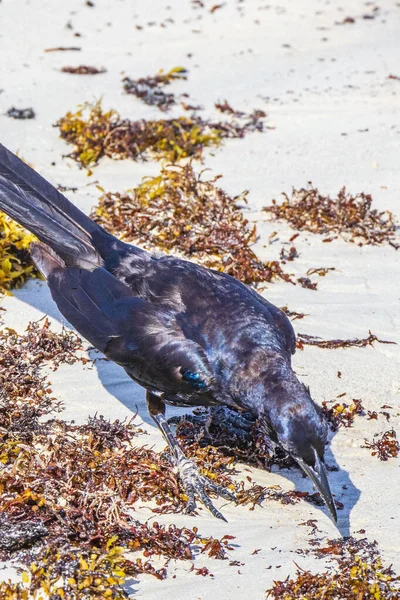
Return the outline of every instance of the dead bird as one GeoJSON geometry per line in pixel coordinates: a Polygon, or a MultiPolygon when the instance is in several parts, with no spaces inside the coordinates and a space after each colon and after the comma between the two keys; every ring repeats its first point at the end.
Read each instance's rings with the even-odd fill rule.
{"type": "Polygon", "coordinates": [[[291,355],[295,352],[296,340],[292,325],[284,313],[257,293],[231,276],[170,256],[156,256],[138,247],[122,242],[92,221],[43,178],[0,144],[0,209],[36,235],[40,242],[32,244],[31,253],[36,265],[46,278],[53,298],[62,314],[87,340],[107,357],[122,366],[130,377],[146,389],[149,413],[167,440],[188,498],[187,509],[191,513],[196,507],[195,494],[215,516],[224,519],[223,515],[214,507],[206,492],[207,488],[227,499],[236,500],[232,493],[199,474],[195,464],[183,454],[165,417],[165,404],[183,407],[223,405],[238,411],[250,411],[273,441],[285,449],[311,479],[323,498],[333,519],[338,519],[324,464],[324,451],[327,440],[328,427],[320,408],[313,402],[308,388],[298,380],[291,367],[291,355]]]}

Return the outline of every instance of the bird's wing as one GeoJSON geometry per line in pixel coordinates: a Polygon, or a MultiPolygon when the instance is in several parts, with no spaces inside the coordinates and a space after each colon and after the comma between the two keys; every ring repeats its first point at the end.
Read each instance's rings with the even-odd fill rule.
{"type": "Polygon", "coordinates": [[[157,310],[147,301],[134,296],[129,288],[101,266],[91,271],[75,267],[54,269],[48,277],[49,286],[53,297],[63,315],[86,339],[109,358],[123,366],[130,376],[144,386],[172,394],[202,394],[208,391],[213,381],[212,371],[205,354],[200,346],[191,340],[186,339],[174,321],[173,316],[157,310]]]}
{"type": "Polygon", "coordinates": [[[280,333],[284,341],[286,349],[290,354],[294,354],[296,351],[296,336],[292,325],[286,314],[280,309],[271,303],[259,294],[255,292],[252,293],[257,296],[258,301],[265,307],[271,316],[277,329],[280,333]]]}
{"type": "MultiPolygon", "coordinates": [[[[183,315],[184,325],[189,327],[186,336],[192,338],[193,332],[190,326],[197,320],[199,315],[210,309],[213,302],[215,307],[215,322],[220,326],[221,322],[220,318],[226,316],[227,311],[231,311],[230,317],[245,321],[245,312],[250,320],[254,314],[262,318],[270,333],[279,339],[280,345],[289,355],[294,353],[296,349],[296,336],[290,321],[283,312],[255,291],[235,278],[225,273],[206,268],[188,261],[167,256],[152,260],[145,273],[141,272],[142,294],[151,299],[155,304],[159,302],[170,306],[178,312],[182,303],[184,307],[183,315]]],[[[123,273],[123,264],[118,273],[118,278],[123,278],[128,286],[134,285],[135,271],[133,277],[123,273]]],[[[231,318],[229,327],[233,327],[231,318]]]]}
{"type": "Polygon", "coordinates": [[[294,355],[296,348],[296,336],[292,325],[286,314],[280,309],[251,288],[247,286],[235,278],[222,272],[213,271],[214,275],[218,278],[225,281],[228,285],[235,287],[242,297],[248,296],[257,301],[268,323],[273,325],[275,331],[281,339],[287,352],[294,355]]]}
{"type": "Polygon", "coordinates": [[[103,353],[110,339],[119,334],[118,307],[120,302],[127,298],[132,298],[133,303],[141,303],[139,299],[133,298],[130,290],[102,267],[96,268],[92,271],[76,267],[68,268],[54,268],[48,275],[48,284],[53,298],[64,317],[74,326],[76,330],[98,349],[103,353]]]}

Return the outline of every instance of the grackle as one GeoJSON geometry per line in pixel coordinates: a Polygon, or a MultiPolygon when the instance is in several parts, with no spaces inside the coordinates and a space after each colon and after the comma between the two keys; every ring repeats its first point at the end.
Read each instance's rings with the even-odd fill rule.
{"type": "Polygon", "coordinates": [[[43,178],[0,144],[0,209],[36,235],[40,241],[31,245],[32,258],[47,280],[52,296],[60,311],[82,336],[111,360],[122,366],[130,377],[146,389],[149,413],[167,440],[188,498],[187,511],[195,510],[195,493],[216,518],[225,518],[213,505],[206,492],[207,488],[228,499],[236,499],[229,491],[200,475],[194,462],[186,458],[174,437],[165,416],[165,404],[183,407],[223,405],[238,411],[250,411],[273,441],[284,448],[310,478],[322,495],[333,519],[337,518],[324,464],[324,456],[328,427],[320,408],[313,402],[308,389],[298,380],[291,367],[291,355],[295,352],[296,340],[292,326],[284,313],[257,293],[231,276],[170,256],[153,254],[119,240],[92,221],[43,178]]]}

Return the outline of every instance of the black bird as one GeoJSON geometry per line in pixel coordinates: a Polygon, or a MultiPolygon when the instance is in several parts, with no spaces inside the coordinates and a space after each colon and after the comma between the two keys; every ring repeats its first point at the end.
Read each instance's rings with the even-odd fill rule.
{"type": "Polygon", "coordinates": [[[202,476],[193,462],[185,457],[173,435],[165,416],[165,404],[183,407],[223,405],[238,411],[251,411],[273,441],[285,449],[311,479],[322,495],[333,519],[338,519],[324,464],[324,453],[328,428],[320,408],[312,400],[308,389],[298,380],[291,367],[291,355],[295,352],[296,340],[292,326],[284,313],[253,290],[232,277],[171,256],[156,256],[132,245],[126,244],[109,234],[73,205],[47,181],[0,144],[0,209],[36,235],[40,241],[30,247],[33,260],[47,280],[52,296],[60,311],[76,330],[107,357],[122,366],[130,377],[146,389],[149,412],[168,442],[188,497],[187,511],[195,510],[195,492],[214,515],[223,518],[206,493],[206,487],[227,498],[235,499],[231,493],[202,476]]]}

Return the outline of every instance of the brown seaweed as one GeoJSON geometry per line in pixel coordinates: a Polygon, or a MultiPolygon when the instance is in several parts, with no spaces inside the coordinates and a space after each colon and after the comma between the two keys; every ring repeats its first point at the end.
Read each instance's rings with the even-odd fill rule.
{"type": "Polygon", "coordinates": [[[390,211],[380,211],[372,208],[372,196],[362,192],[354,196],[347,192],[345,186],[340,190],[336,198],[322,195],[317,188],[309,184],[309,188],[293,189],[291,197],[284,193],[284,200],[280,205],[274,199],[271,205],[262,209],[272,214],[277,219],[287,221],[294,229],[329,236],[323,241],[330,241],[339,236],[350,242],[355,242],[361,245],[379,245],[387,243],[397,248],[395,237],[398,226],[393,215],[390,211]]]}
{"type": "Polygon", "coordinates": [[[376,434],[376,439],[372,441],[365,440],[365,444],[364,448],[372,449],[371,455],[376,456],[382,461],[386,461],[390,458],[395,458],[399,455],[400,451],[400,445],[397,439],[397,435],[393,428],[392,430],[384,432],[379,438],[379,434],[376,434]]]}
{"type": "Polygon", "coordinates": [[[100,101],[93,104],[85,103],[74,113],[69,112],[55,124],[60,130],[61,137],[74,146],[71,157],[84,167],[95,165],[103,155],[116,159],[145,160],[149,158],[166,159],[173,162],[186,157],[201,158],[203,149],[212,146],[219,146],[226,138],[242,138],[250,131],[262,131],[264,113],[257,111],[242,121],[235,119],[224,122],[207,121],[198,116],[186,117],[182,116],[174,119],[144,120],[131,121],[127,119],[122,119],[115,110],[103,111],[100,101]]]}
{"type": "Polygon", "coordinates": [[[72,74],[85,75],[90,75],[101,74],[106,72],[106,68],[99,68],[91,66],[85,65],[80,65],[78,66],[65,66],[61,68],[61,72],[72,74]]]}
{"type": "Polygon", "coordinates": [[[192,559],[195,545],[217,558],[223,558],[230,547],[228,536],[218,540],[198,535],[197,529],[178,528],[174,525],[142,524],[133,517],[132,508],[137,501],[152,502],[158,512],[182,511],[185,504],[178,480],[165,457],[135,442],[141,431],[130,422],[110,422],[100,416],[91,417],[86,424],[78,425],[56,418],[56,413],[63,408],[53,395],[48,379],[39,372],[44,360],[55,366],[80,360],[80,340],[73,334],[51,332],[47,320],[31,324],[22,336],[10,329],[0,330],[0,485],[0,526],[7,530],[0,545],[0,559],[17,558],[22,567],[22,583],[0,582],[0,596],[6,598],[28,598],[36,594],[70,599],[99,597],[122,598],[128,597],[121,586],[127,578],[145,572],[161,579],[166,576],[166,567],[155,568],[148,559],[153,555],[184,560],[192,559]],[[128,560],[126,553],[141,550],[142,557],[128,560]]]}
{"type": "Polygon", "coordinates": [[[297,282],[304,288],[312,290],[317,290],[317,282],[313,282],[307,277],[301,277],[297,279],[297,282]]]}
{"type": "Polygon", "coordinates": [[[162,111],[166,111],[173,106],[176,102],[174,94],[165,92],[164,88],[176,80],[185,80],[187,77],[187,70],[182,67],[176,67],[166,72],[160,71],[157,75],[153,76],[143,77],[135,80],[128,77],[123,78],[123,86],[126,93],[134,95],[148,105],[157,107],[162,111]]]}
{"type": "Polygon", "coordinates": [[[383,344],[396,344],[396,342],[380,339],[369,331],[368,337],[364,338],[339,339],[325,340],[316,336],[309,335],[301,333],[298,333],[297,340],[297,348],[303,350],[306,345],[314,346],[325,349],[333,349],[355,347],[364,347],[371,346],[376,342],[383,344]]]}
{"type": "MultiPolygon", "coordinates": [[[[348,428],[352,426],[357,415],[364,415],[365,413],[361,400],[357,399],[353,399],[350,404],[343,402],[341,403],[337,402],[331,407],[327,406],[335,401],[328,402],[324,401],[322,404],[323,412],[330,424],[332,431],[337,431],[342,426],[348,428]]],[[[339,396],[345,395],[343,394],[339,396]]]]}
{"type": "Polygon", "coordinates": [[[81,51],[81,47],[72,46],[70,47],[54,47],[45,49],[44,52],[48,53],[52,52],[56,52],[61,51],[61,52],[68,51],[81,51]]]}
{"type": "Polygon", "coordinates": [[[392,598],[398,598],[400,594],[400,577],[396,576],[391,566],[384,566],[375,542],[370,544],[365,538],[358,540],[351,537],[337,540],[329,540],[329,545],[312,551],[315,555],[329,561],[327,568],[322,572],[314,573],[303,569],[296,564],[297,570],[294,580],[289,576],[283,581],[275,581],[273,587],[267,590],[266,597],[276,600],[296,600],[300,599],[331,600],[382,600],[392,598]]]}
{"type": "Polygon", "coordinates": [[[307,316],[309,316],[308,314],[290,310],[287,306],[280,307],[280,309],[293,321],[297,319],[302,319],[307,316]]]}
{"type": "Polygon", "coordinates": [[[190,163],[183,167],[172,165],[162,168],[159,177],[144,179],[140,186],[126,193],[106,193],[100,199],[98,205],[92,214],[92,218],[110,232],[124,240],[139,244],[150,250],[158,249],[167,252],[179,253],[184,257],[196,260],[205,266],[233,275],[246,283],[268,282],[277,277],[289,281],[289,276],[284,273],[278,261],[263,262],[256,255],[251,247],[256,239],[256,227],[248,222],[239,206],[246,202],[246,192],[236,197],[231,197],[215,184],[219,177],[209,180],[195,173],[190,163]]]}

